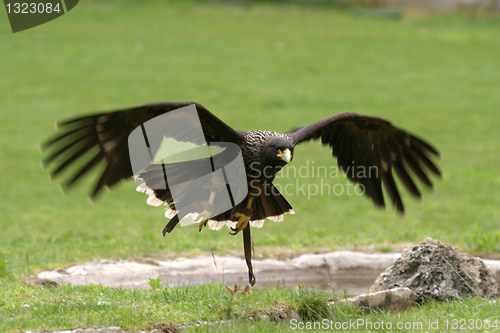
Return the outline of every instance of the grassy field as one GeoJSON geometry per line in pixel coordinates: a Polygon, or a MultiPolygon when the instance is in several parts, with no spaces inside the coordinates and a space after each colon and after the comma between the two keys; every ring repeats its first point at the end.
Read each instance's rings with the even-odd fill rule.
{"type": "Polygon", "coordinates": [[[161,325],[171,325],[175,323],[195,324],[205,323],[198,327],[190,327],[190,332],[273,332],[312,331],[306,327],[319,321],[316,332],[342,325],[352,331],[362,331],[391,332],[395,331],[410,332],[449,332],[466,331],[494,332],[500,330],[500,319],[498,315],[498,300],[476,299],[443,303],[430,301],[405,312],[393,313],[384,311],[367,315],[351,306],[329,307],[326,301],[339,296],[307,289],[271,289],[264,291],[253,291],[241,296],[242,290],[236,291],[234,298],[224,286],[209,284],[180,288],[176,287],[156,290],[135,290],[93,286],[47,288],[43,289],[23,286],[18,286],[4,290],[4,298],[0,300],[0,327],[1,331],[38,330],[49,331],[63,328],[72,329],[84,327],[103,328],[111,326],[118,326],[125,330],[150,330],[161,325]],[[274,304],[280,304],[282,308],[294,309],[299,317],[289,322],[274,319],[278,312],[272,309],[274,304]],[[214,324],[207,325],[207,321],[214,324]]]}
{"type": "MultiPolygon", "coordinates": [[[[256,256],[287,256],[304,252],[355,249],[392,252],[429,236],[461,247],[466,251],[492,257],[500,256],[500,130],[500,39],[498,18],[480,17],[474,21],[459,15],[429,16],[410,15],[401,20],[356,19],[349,12],[322,7],[259,4],[248,7],[181,1],[122,2],[84,1],[65,16],[37,28],[12,35],[6,15],[0,15],[0,293],[7,295],[2,310],[17,297],[8,290],[19,287],[22,293],[36,292],[21,286],[27,278],[27,255],[31,273],[97,259],[189,255],[205,252],[242,254],[241,237],[229,237],[228,230],[198,232],[196,225],[179,229],[164,238],[160,234],[166,222],[162,209],[146,206],[146,196],[136,192],[132,181],[116,187],[93,204],[86,199],[92,179],[65,196],[40,167],[39,142],[54,133],[54,122],[71,116],[159,101],[198,101],[234,128],[285,131],[292,127],[306,125],[338,112],[349,111],[379,116],[432,142],[442,153],[443,181],[436,180],[435,192],[425,191],[423,204],[405,195],[407,211],[405,219],[393,212],[377,210],[367,198],[346,195],[286,196],[297,213],[280,224],[267,221],[264,228],[253,231],[256,256]]],[[[330,151],[316,142],[296,148],[293,166],[335,164],[330,151]]],[[[345,184],[345,179],[298,178],[306,187],[323,182],[345,184]]],[[[70,328],[63,320],[49,327],[70,328]]],[[[40,325],[33,321],[23,329],[38,329],[40,325]]],[[[277,183],[296,182],[294,178],[280,178],[277,183]]],[[[86,322],[82,326],[100,325],[105,322],[86,322]]]]}

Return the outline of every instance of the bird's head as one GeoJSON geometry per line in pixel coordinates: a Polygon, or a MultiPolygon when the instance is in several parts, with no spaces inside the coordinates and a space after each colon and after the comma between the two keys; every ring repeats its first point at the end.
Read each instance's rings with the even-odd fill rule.
{"type": "Polygon", "coordinates": [[[271,165],[278,166],[283,166],[290,163],[293,158],[293,151],[294,147],[293,143],[289,140],[285,138],[281,137],[277,137],[270,140],[266,148],[266,154],[267,158],[271,165]]]}

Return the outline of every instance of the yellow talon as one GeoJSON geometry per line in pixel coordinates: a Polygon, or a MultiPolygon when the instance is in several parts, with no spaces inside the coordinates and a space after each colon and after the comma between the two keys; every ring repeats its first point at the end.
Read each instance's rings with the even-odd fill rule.
{"type": "Polygon", "coordinates": [[[230,228],[235,232],[231,234],[234,235],[235,235],[241,231],[246,228],[250,220],[250,216],[246,215],[242,213],[237,212],[236,211],[235,216],[239,218],[239,221],[234,228],[230,228]]]}
{"type": "Polygon", "coordinates": [[[208,219],[204,220],[199,223],[199,230],[201,233],[202,228],[206,226],[208,221],[208,219]]]}
{"type": "Polygon", "coordinates": [[[199,214],[196,222],[200,220],[202,221],[199,224],[199,231],[201,231],[204,226],[206,226],[209,219],[212,215],[213,214],[205,209],[204,211],[199,214]]]}

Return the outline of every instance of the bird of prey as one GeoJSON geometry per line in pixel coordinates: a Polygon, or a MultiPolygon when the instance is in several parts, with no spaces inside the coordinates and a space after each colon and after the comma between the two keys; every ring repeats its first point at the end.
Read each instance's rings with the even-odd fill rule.
{"type": "MultiPolygon", "coordinates": [[[[410,174],[411,173],[429,188],[433,186],[428,176],[429,171],[439,177],[441,173],[432,160],[432,155],[439,156],[438,151],[420,138],[394,126],[390,122],[376,117],[346,112],[337,114],[307,126],[295,128],[284,134],[270,131],[249,131],[235,130],[220,120],[200,104],[191,102],[165,102],[80,117],[59,123],[57,134],[40,145],[47,154],[42,162],[45,167],[52,168],[50,172],[53,178],[69,168],[80,166],[61,186],[67,188],[104,161],[105,167],[91,194],[93,198],[105,187],[110,187],[125,179],[133,177],[142,182],[137,189],[150,195],[147,202],[153,206],[166,205],[166,217],[170,219],[162,234],[170,233],[184,216],[192,215],[199,224],[199,231],[206,225],[216,230],[225,225],[231,228],[233,235],[243,231],[244,251],[249,273],[249,282],[253,285],[255,281],[251,260],[251,240],[250,227],[262,227],[265,218],[281,223],[284,214],[294,214],[293,208],[272,183],[278,172],[293,159],[295,146],[306,141],[321,139],[322,144],[329,146],[341,170],[375,167],[377,171],[369,176],[348,172],[346,177],[363,187],[365,195],[372,199],[376,206],[386,207],[382,187],[386,190],[394,207],[401,212],[405,211],[394,177],[394,172],[411,194],[417,197],[422,196],[410,174]],[[248,190],[241,202],[215,216],[209,214],[217,203],[219,193],[229,185],[227,179],[212,179],[212,186],[203,202],[185,206],[182,213],[175,208],[185,199],[174,199],[171,192],[172,182],[176,179],[189,180],[206,175],[211,171],[197,166],[203,161],[174,162],[166,165],[172,176],[163,188],[154,185],[163,175],[165,165],[152,164],[139,174],[135,174],[131,165],[128,138],[134,130],[153,118],[190,105],[195,105],[206,142],[210,145],[240,148],[244,164],[244,182],[248,190]]],[[[233,158],[236,152],[229,148],[213,156],[213,164],[220,164],[233,158]]],[[[173,130],[162,135],[181,141],[189,141],[189,133],[173,130]]]]}

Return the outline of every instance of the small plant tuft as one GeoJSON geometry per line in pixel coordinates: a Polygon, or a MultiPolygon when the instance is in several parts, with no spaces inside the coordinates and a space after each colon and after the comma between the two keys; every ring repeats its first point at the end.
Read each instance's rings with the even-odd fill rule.
{"type": "Polygon", "coordinates": [[[235,303],[243,296],[249,294],[250,290],[249,284],[238,295],[238,291],[240,291],[240,287],[235,284],[233,288],[226,287],[225,285],[225,289],[230,293],[230,297],[227,301],[223,311],[227,319],[232,318],[239,317],[241,318],[246,316],[255,314],[255,311],[236,311],[234,308],[235,303]]]}
{"type": "Polygon", "coordinates": [[[159,275],[157,278],[149,278],[148,283],[151,287],[153,290],[157,290],[161,288],[161,280],[159,275]]]}
{"type": "Polygon", "coordinates": [[[303,284],[298,286],[297,291],[297,312],[300,317],[303,321],[318,321],[322,319],[327,318],[330,314],[330,310],[326,296],[322,293],[312,290],[308,290],[303,284]]]}

